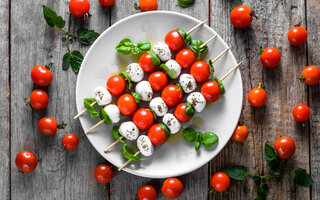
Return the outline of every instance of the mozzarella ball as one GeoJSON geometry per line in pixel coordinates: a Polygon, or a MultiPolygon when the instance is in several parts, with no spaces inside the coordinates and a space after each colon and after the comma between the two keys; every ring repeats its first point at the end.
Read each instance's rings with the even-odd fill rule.
{"type": "Polygon", "coordinates": [[[188,74],[182,74],[179,79],[179,82],[182,88],[185,93],[189,93],[193,91],[197,88],[196,80],[194,79],[192,75],[188,74]]]}
{"type": "Polygon", "coordinates": [[[107,105],[104,109],[105,111],[108,115],[112,121],[112,123],[118,123],[120,120],[120,112],[117,106],[113,104],[111,104],[107,105]]]}
{"type": "Polygon", "coordinates": [[[168,114],[165,114],[162,120],[165,125],[169,128],[171,134],[175,134],[176,133],[181,129],[181,125],[180,121],[178,121],[174,115],[170,113],[166,113],[168,114]]]}
{"type": "Polygon", "coordinates": [[[101,87],[97,87],[94,91],[94,97],[96,101],[99,106],[105,106],[111,103],[112,100],[112,96],[111,95],[105,88],[101,87]]]}
{"type": "Polygon", "coordinates": [[[137,146],[140,151],[142,155],[146,156],[150,156],[152,155],[154,150],[154,146],[153,145],[148,137],[149,136],[143,135],[141,135],[137,140],[137,146]]]}
{"type": "Polygon", "coordinates": [[[152,50],[159,58],[160,60],[164,62],[170,59],[171,59],[171,52],[168,45],[166,43],[162,42],[158,42],[153,46],[152,50]]]}
{"type": "Polygon", "coordinates": [[[139,135],[139,131],[136,125],[131,121],[126,121],[128,122],[124,122],[120,125],[119,132],[119,133],[127,139],[129,140],[133,140],[137,139],[139,135]]]}
{"type": "Polygon", "coordinates": [[[149,101],[151,100],[153,95],[153,91],[151,86],[149,82],[147,81],[142,81],[140,82],[136,85],[135,90],[140,96],[141,100],[145,101],[149,101]]]}
{"type": "Polygon", "coordinates": [[[157,97],[153,99],[152,99],[149,104],[150,109],[154,111],[157,116],[160,117],[164,116],[168,111],[168,107],[167,106],[161,97],[157,97]]]}
{"type": "Polygon", "coordinates": [[[206,100],[203,95],[199,92],[194,92],[190,94],[189,94],[187,98],[187,102],[192,105],[192,106],[196,112],[200,112],[205,108],[206,104],[206,100]]]}
{"type": "Polygon", "coordinates": [[[181,72],[181,66],[174,60],[169,60],[164,64],[175,74],[176,78],[179,77],[179,76],[181,72]]]}
{"type": "Polygon", "coordinates": [[[131,80],[131,81],[136,83],[141,81],[142,80],[144,76],[144,72],[141,67],[138,63],[132,63],[129,65],[128,66],[126,70],[126,74],[127,73],[131,80]]]}

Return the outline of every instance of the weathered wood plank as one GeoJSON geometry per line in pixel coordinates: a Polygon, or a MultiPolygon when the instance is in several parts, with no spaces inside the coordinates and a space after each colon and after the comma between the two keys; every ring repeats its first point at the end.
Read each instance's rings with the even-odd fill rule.
{"type": "MultiPolygon", "coordinates": [[[[249,139],[243,144],[239,144],[231,141],[227,146],[211,164],[213,167],[212,174],[218,171],[221,167],[233,164],[241,164],[247,166],[250,173],[257,173],[261,174],[266,172],[264,157],[263,154],[265,141],[273,145],[274,141],[281,136],[291,136],[296,142],[297,150],[294,157],[288,162],[289,166],[296,168],[298,167],[309,168],[308,145],[308,129],[299,129],[297,125],[293,120],[291,112],[294,106],[299,103],[307,103],[307,95],[305,87],[298,83],[295,77],[299,74],[304,65],[306,65],[306,52],[304,47],[295,48],[290,46],[287,40],[287,33],[290,27],[299,21],[305,19],[304,5],[304,1],[300,0],[284,1],[255,1],[247,0],[243,2],[239,1],[227,1],[220,0],[216,1],[211,1],[211,25],[227,42],[233,46],[233,51],[238,61],[245,60],[245,62],[241,69],[244,87],[244,104],[241,119],[249,127],[249,139]],[[235,29],[230,22],[230,13],[233,8],[239,4],[249,5],[255,12],[258,17],[249,28],[243,30],[235,29]],[[281,65],[274,69],[267,69],[262,66],[256,49],[267,46],[273,46],[278,48],[282,55],[282,60],[281,65]],[[247,95],[250,90],[258,85],[259,82],[264,82],[267,88],[268,98],[266,106],[258,109],[253,109],[249,104],[247,100],[247,95]]],[[[295,186],[291,178],[285,176],[281,183],[270,182],[270,188],[268,199],[310,199],[310,194],[309,188],[302,188],[295,186]]],[[[256,194],[256,187],[253,181],[251,180],[244,183],[233,181],[231,186],[228,191],[221,194],[211,195],[210,199],[253,199],[256,194]]]]}

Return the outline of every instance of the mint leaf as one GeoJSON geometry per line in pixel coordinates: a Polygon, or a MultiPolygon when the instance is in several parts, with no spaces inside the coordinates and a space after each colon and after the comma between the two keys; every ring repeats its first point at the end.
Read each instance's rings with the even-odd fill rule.
{"type": "Polygon", "coordinates": [[[269,167],[272,171],[275,171],[279,168],[280,164],[280,160],[278,159],[273,160],[267,161],[267,163],[269,167]]]}
{"type": "Polygon", "coordinates": [[[135,153],[134,150],[127,146],[126,142],[125,145],[124,143],[121,149],[123,156],[128,159],[133,161],[137,161],[144,160],[139,157],[141,156],[134,156],[135,153]]]}
{"type": "Polygon", "coordinates": [[[269,188],[267,184],[265,183],[261,183],[257,190],[257,193],[258,197],[254,199],[257,200],[266,200],[267,194],[269,188]]]}
{"type": "Polygon", "coordinates": [[[79,39],[80,43],[85,44],[91,44],[98,38],[100,34],[94,31],[95,30],[90,30],[83,28],[81,28],[77,30],[77,32],[79,39]]]}
{"type": "Polygon", "coordinates": [[[181,6],[186,7],[187,7],[191,6],[194,2],[196,0],[178,0],[178,2],[181,6]]]}
{"type": "Polygon", "coordinates": [[[214,145],[218,142],[219,138],[218,137],[215,133],[209,132],[205,132],[202,136],[202,141],[201,143],[207,148],[208,148],[214,145]]]}
{"type": "Polygon", "coordinates": [[[265,158],[267,161],[271,161],[272,160],[277,159],[277,154],[273,147],[270,145],[266,143],[265,144],[265,158]]]}
{"type": "Polygon", "coordinates": [[[221,170],[225,173],[231,178],[235,180],[240,180],[242,181],[246,179],[247,177],[247,168],[243,166],[237,165],[233,165],[235,166],[226,167],[221,170]]]}
{"type": "Polygon", "coordinates": [[[71,66],[72,70],[76,73],[78,73],[80,69],[83,60],[83,56],[79,51],[75,50],[74,51],[67,53],[63,56],[63,61],[62,66],[63,70],[67,70],[71,64],[71,66]]]}
{"type": "Polygon", "coordinates": [[[294,171],[294,182],[298,185],[305,186],[309,186],[313,184],[314,184],[314,182],[310,174],[308,174],[306,170],[301,168],[300,168],[294,171]]]}
{"type": "Polygon", "coordinates": [[[65,20],[60,16],[57,16],[55,19],[55,26],[59,29],[60,29],[64,28],[65,24],[65,20]]]}
{"type": "Polygon", "coordinates": [[[184,128],[182,135],[184,140],[191,143],[195,141],[196,139],[197,134],[195,130],[192,128],[186,128],[185,130],[184,128]]]}
{"type": "Polygon", "coordinates": [[[93,98],[87,98],[85,99],[84,100],[84,105],[88,112],[90,112],[93,117],[98,117],[99,115],[95,108],[92,106],[90,105],[96,100],[93,98]]]}
{"type": "Polygon", "coordinates": [[[109,116],[104,109],[100,109],[99,116],[101,120],[104,120],[104,123],[108,125],[112,124],[112,121],[109,116]]]}
{"type": "Polygon", "coordinates": [[[46,6],[43,5],[43,11],[44,17],[47,23],[50,27],[55,27],[55,25],[58,29],[62,29],[65,25],[65,22],[63,18],[60,16],[58,16],[56,12],[50,8],[46,6]]]}

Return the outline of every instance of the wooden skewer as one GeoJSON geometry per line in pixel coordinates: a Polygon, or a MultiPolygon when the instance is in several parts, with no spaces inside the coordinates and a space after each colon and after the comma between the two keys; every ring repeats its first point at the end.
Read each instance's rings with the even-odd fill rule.
{"type": "Polygon", "coordinates": [[[114,146],[122,139],[125,137],[123,136],[122,136],[118,139],[107,148],[104,152],[106,153],[107,152],[114,146]]]}
{"type": "Polygon", "coordinates": [[[204,47],[209,43],[215,38],[217,37],[217,34],[215,35],[209,39],[204,43],[199,47],[202,48],[204,47]]]}
{"type": "Polygon", "coordinates": [[[244,62],[242,61],[239,63],[226,74],[220,79],[222,81],[236,69],[244,62]]]}
{"type": "Polygon", "coordinates": [[[216,58],[212,60],[212,63],[216,62],[219,58],[227,52],[232,46],[229,46],[229,47],[219,54],[216,58]]]}
{"type": "MultiPolygon", "coordinates": [[[[118,170],[119,171],[120,171],[125,167],[132,161],[130,160],[129,160],[123,164],[118,170]]],[[[139,151],[135,153],[134,156],[138,156],[140,153],[140,151],[139,151]]]]}
{"type": "Polygon", "coordinates": [[[104,120],[102,120],[100,121],[96,124],[90,128],[86,131],[85,130],[85,134],[87,134],[94,129],[106,121],[104,120]]]}
{"type": "MultiPolygon", "coordinates": [[[[83,110],[75,116],[74,115],[74,119],[76,119],[86,112],[88,110],[86,109],[83,110]]],[[[98,102],[95,101],[91,104],[89,105],[93,106],[98,102]]]]}
{"type": "Polygon", "coordinates": [[[187,34],[189,34],[195,30],[208,21],[208,19],[207,19],[203,21],[188,31],[187,34]]]}

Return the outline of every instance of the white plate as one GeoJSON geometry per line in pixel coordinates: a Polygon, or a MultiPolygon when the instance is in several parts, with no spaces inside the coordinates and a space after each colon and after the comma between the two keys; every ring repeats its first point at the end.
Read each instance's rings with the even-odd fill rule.
{"type": "MultiPolygon", "coordinates": [[[[185,174],[195,170],[206,164],[216,156],[228,142],[238,121],[241,112],[243,95],[241,75],[238,69],[227,78],[223,82],[226,89],[226,93],[221,99],[214,103],[209,103],[204,111],[196,114],[191,122],[183,124],[183,128],[192,125],[199,131],[211,131],[215,133],[219,136],[219,142],[215,147],[208,149],[202,147],[199,152],[195,152],[193,144],[188,143],[183,140],[180,132],[171,136],[164,145],[156,147],[152,157],[146,157],[145,161],[137,162],[132,162],[123,170],[139,176],[154,178],[161,178],[177,176],[185,174]]],[[[199,23],[200,21],[184,14],[166,11],[155,11],[136,14],[121,20],[105,31],[101,35],[90,48],[85,57],[77,81],[76,96],[77,110],[80,111],[84,109],[83,102],[83,98],[92,97],[92,90],[98,86],[105,86],[109,76],[125,69],[126,66],[133,61],[137,62],[138,58],[135,56],[124,56],[116,54],[115,47],[123,38],[130,38],[135,42],[147,39],[153,44],[157,41],[163,41],[166,34],[171,30],[178,28],[188,31],[192,27],[199,23]]],[[[111,133],[112,126],[108,126],[103,124],[87,135],[88,139],[100,154],[115,166],[120,167],[126,160],[121,153],[121,145],[119,142],[109,153],[104,153],[105,148],[115,141],[111,133]]],[[[231,50],[214,64],[215,68],[215,76],[221,77],[233,67],[237,64],[231,50]]],[[[228,46],[219,35],[214,41],[209,44],[208,56],[213,59],[228,46]]],[[[205,41],[217,33],[209,27],[205,25],[191,33],[192,38],[196,38],[205,41]]],[[[86,130],[96,123],[100,119],[92,119],[87,113],[80,117],[81,126],[86,130]]]]}

